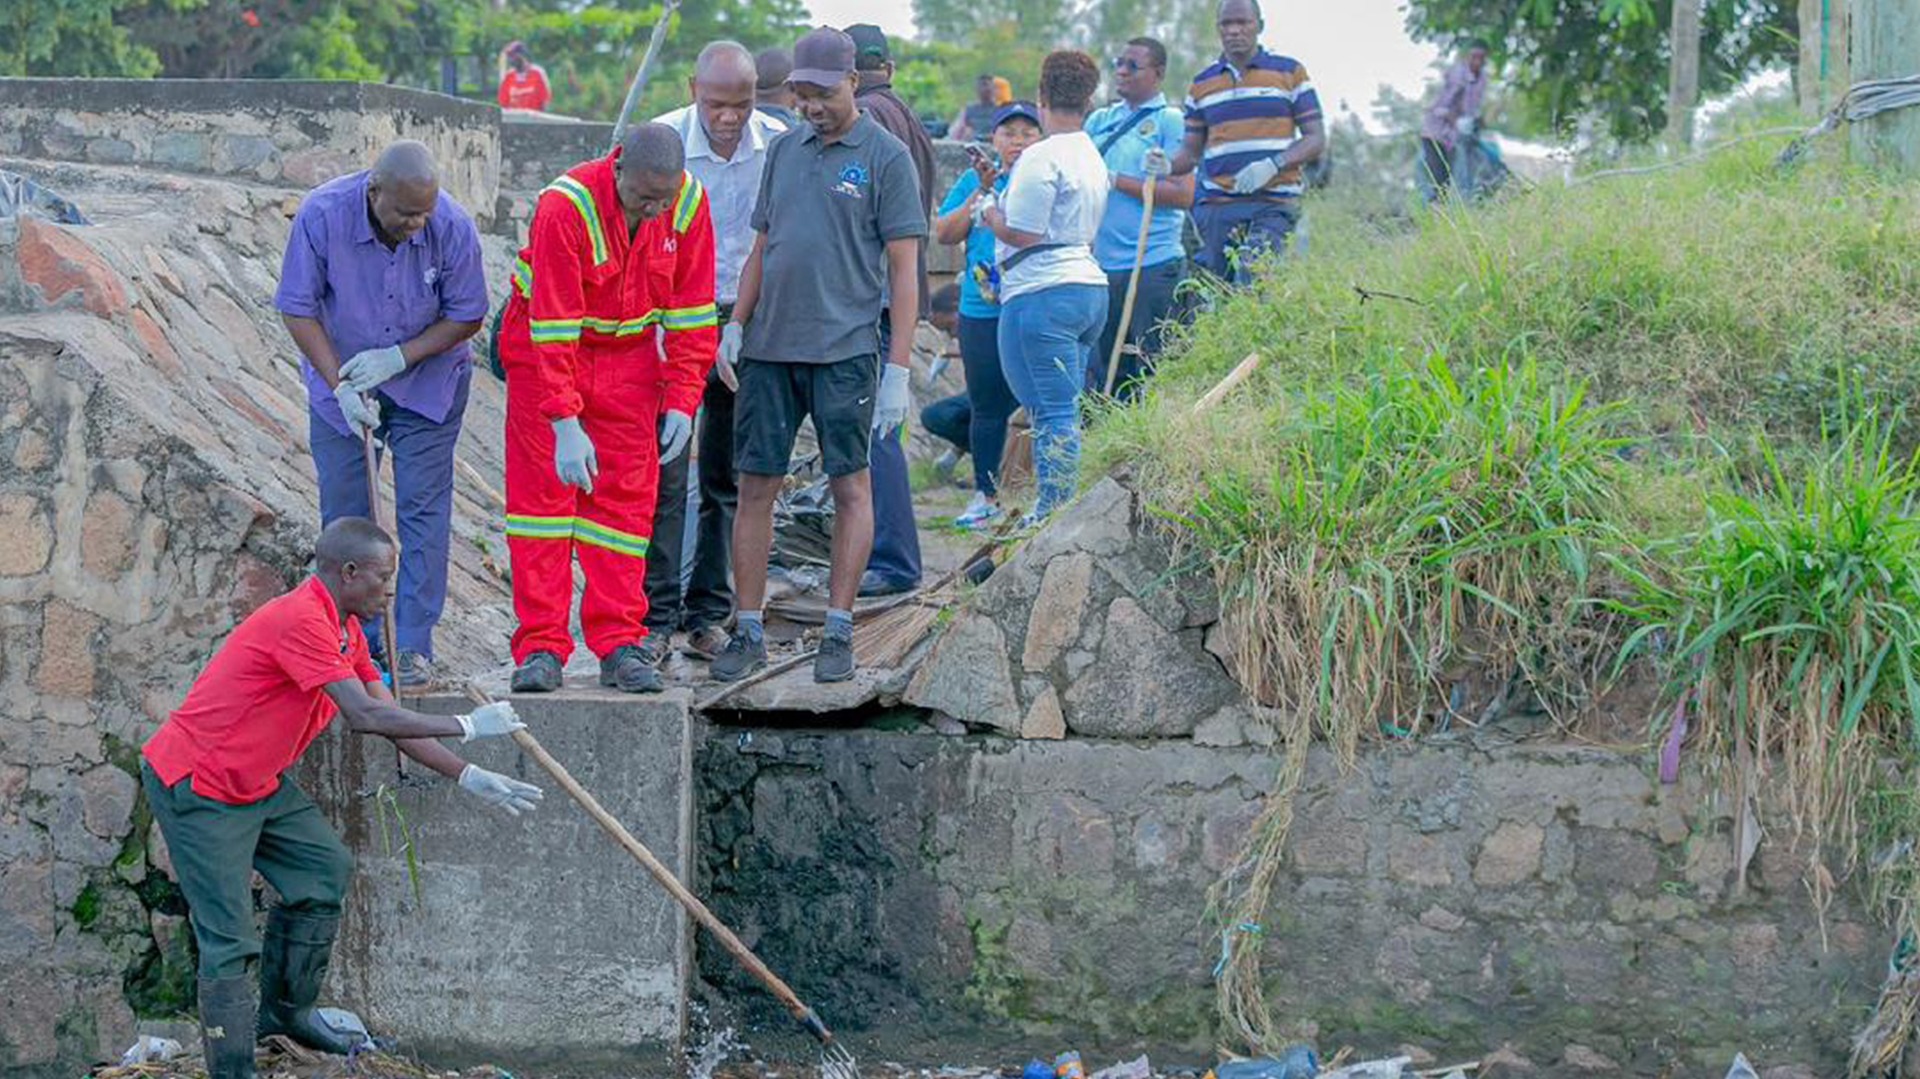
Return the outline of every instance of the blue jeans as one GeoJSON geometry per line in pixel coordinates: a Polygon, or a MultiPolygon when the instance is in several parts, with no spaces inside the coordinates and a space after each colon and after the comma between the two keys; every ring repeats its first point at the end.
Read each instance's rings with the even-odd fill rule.
{"type": "Polygon", "coordinates": [[[1073,496],[1076,489],[1080,447],[1079,395],[1106,320],[1109,293],[1105,285],[1058,285],[1019,295],[1003,304],[998,334],[1003,371],[1018,400],[1028,411],[1035,440],[1034,455],[1040,494],[1033,514],[1044,517],[1073,496]]]}
{"type": "MultiPolygon", "coordinates": [[[[438,424],[375,393],[382,422],[375,435],[393,452],[397,514],[384,506],[381,517],[397,525],[400,557],[396,603],[397,648],[432,658],[432,633],[443,612],[447,588],[455,448],[459,438],[471,377],[471,368],[460,379],[446,420],[438,424]]],[[[322,527],[341,517],[372,516],[361,440],[341,435],[324,420],[310,413],[310,446],[318,477],[322,527]]],[[[373,619],[363,627],[376,653],[384,648],[379,619],[373,619]]]]}

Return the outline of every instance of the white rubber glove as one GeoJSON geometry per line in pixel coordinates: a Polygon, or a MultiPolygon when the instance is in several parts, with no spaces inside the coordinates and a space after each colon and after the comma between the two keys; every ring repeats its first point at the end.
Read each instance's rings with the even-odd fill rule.
{"type": "Polygon", "coordinates": [[[692,418],[681,411],[667,410],[661,420],[659,440],[659,464],[664,466],[676,460],[685,450],[690,440],[693,427],[692,418]]]}
{"type": "Polygon", "coordinates": [[[357,439],[364,438],[366,433],[377,428],[380,422],[377,410],[369,399],[361,392],[342,381],[335,388],[334,395],[352,436],[357,439]]]}
{"type": "Polygon", "coordinates": [[[595,449],[576,416],[553,421],[555,437],[555,466],[558,477],[563,483],[581,488],[591,494],[598,469],[595,449]]]}
{"type": "Polygon", "coordinates": [[[883,363],[880,383],[876,396],[872,422],[873,431],[884,435],[891,432],[903,423],[911,406],[911,395],[909,383],[910,372],[907,367],[890,363],[883,363]]]}
{"type": "Polygon", "coordinates": [[[1457,134],[1470,137],[1475,134],[1477,127],[1477,120],[1470,116],[1462,116],[1455,123],[1454,128],[1457,134]]]}
{"type": "Polygon", "coordinates": [[[1279,172],[1279,168],[1274,158],[1263,158],[1250,163],[1237,172],[1234,177],[1234,191],[1241,194],[1256,192],[1264,188],[1279,172]]]}
{"type": "Polygon", "coordinates": [[[1145,176],[1150,179],[1160,179],[1172,174],[1172,162],[1161,148],[1156,147],[1148,150],[1143,159],[1142,167],[1145,176]]]}
{"type": "Polygon", "coordinates": [[[406,370],[406,362],[399,346],[364,350],[353,357],[339,370],[340,384],[350,386],[358,392],[369,393],[386,381],[406,370]]]}
{"type": "Polygon", "coordinates": [[[464,731],[461,741],[465,743],[481,738],[506,736],[525,728],[509,702],[501,701],[485,705],[468,714],[455,716],[464,731]]]}
{"type": "Polygon", "coordinates": [[[506,810],[510,815],[517,816],[522,812],[532,812],[543,797],[543,792],[536,786],[484,769],[469,763],[457,778],[459,786],[489,804],[506,810]]]}
{"type": "Polygon", "coordinates": [[[722,383],[730,390],[737,392],[739,384],[736,368],[739,360],[743,336],[743,327],[738,323],[730,321],[723,326],[715,364],[715,370],[722,383]]]}

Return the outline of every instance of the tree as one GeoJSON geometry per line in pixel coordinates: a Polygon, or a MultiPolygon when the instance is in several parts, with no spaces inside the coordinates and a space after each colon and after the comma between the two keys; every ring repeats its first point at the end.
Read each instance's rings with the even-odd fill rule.
{"type": "MultiPolygon", "coordinates": [[[[1586,117],[1597,119],[1613,137],[1640,142],[1664,129],[1673,0],[1409,0],[1409,27],[1416,37],[1450,46],[1478,36],[1492,43],[1492,60],[1514,89],[1514,116],[1521,129],[1537,133],[1564,131],[1586,117]]],[[[1727,92],[1761,67],[1794,58],[1798,31],[1795,0],[1705,0],[1701,13],[1699,88],[1705,94],[1727,92]]]]}
{"type": "Polygon", "coordinates": [[[136,43],[126,29],[114,21],[123,9],[140,5],[143,0],[9,0],[0,16],[0,26],[7,29],[0,39],[0,76],[149,77],[159,69],[159,62],[153,51],[136,43]]]}

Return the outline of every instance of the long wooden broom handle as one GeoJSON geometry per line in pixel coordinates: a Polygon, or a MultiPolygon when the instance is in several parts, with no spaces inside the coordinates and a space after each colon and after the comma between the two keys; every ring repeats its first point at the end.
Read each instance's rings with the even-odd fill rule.
{"type": "MultiPolygon", "coordinates": [[[[544,770],[681,905],[722,944],[725,949],[785,1006],[792,1016],[825,1044],[834,1037],[813,1011],[724,924],[659,861],[656,856],[603,807],[526,729],[513,732],[513,741],[544,770]]],[[[477,690],[469,690],[469,697],[482,706],[492,702],[477,690]]]]}
{"type": "Polygon", "coordinates": [[[1125,291],[1122,310],[1108,364],[1103,392],[1107,397],[1112,395],[1119,365],[1130,327],[1132,312],[1135,304],[1152,222],[1158,177],[1146,176],[1143,186],[1143,211],[1141,224],[1137,238],[1133,269],[1125,291]]]}

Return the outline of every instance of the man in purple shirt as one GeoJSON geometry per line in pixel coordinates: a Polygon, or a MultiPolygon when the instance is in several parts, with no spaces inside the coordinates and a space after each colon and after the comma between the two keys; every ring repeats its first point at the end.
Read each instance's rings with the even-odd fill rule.
{"type": "MultiPolygon", "coordinates": [[[[397,657],[385,657],[400,687],[423,687],[431,681],[432,634],[443,608],[447,584],[454,456],[472,373],[468,342],[488,312],[478,233],[466,210],[439,189],[437,167],[424,144],[408,140],[389,145],[371,169],[331,180],[308,194],[293,223],[274,302],[300,352],[310,408],[310,446],[318,474],[322,527],[341,517],[371,517],[362,440],[370,430],[393,452],[401,553],[396,611],[397,657]]],[[[369,640],[382,641],[374,624],[368,625],[369,640]]]]}
{"type": "Polygon", "coordinates": [[[1419,187],[1427,202],[1435,201],[1452,183],[1457,150],[1463,140],[1476,140],[1487,82],[1485,71],[1489,50],[1485,42],[1477,39],[1468,43],[1463,55],[1446,72],[1438,94],[1424,115],[1421,132],[1421,171],[1419,187]]]}

